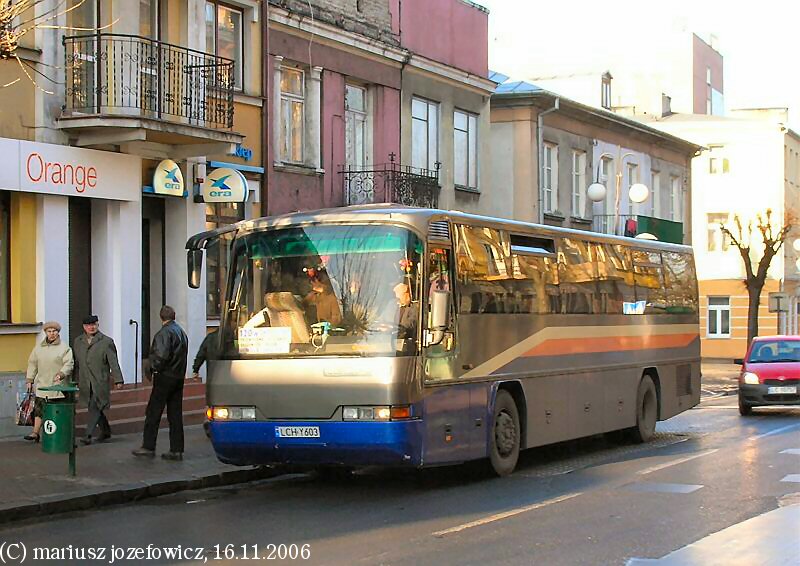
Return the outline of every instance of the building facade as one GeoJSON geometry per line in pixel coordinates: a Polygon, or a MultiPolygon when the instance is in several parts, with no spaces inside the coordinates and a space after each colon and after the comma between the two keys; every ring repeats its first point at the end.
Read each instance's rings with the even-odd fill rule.
{"type": "MultiPolygon", "coordinates": [[[[700,290],[701,354],[707,358],[731,359],[743,357],[747,346],[747,316],[749,300],[744,283],[745,272],[741,254],[719,227],[724,224],[737,234],[733,219],[738,216],[745,228],[744,239],[752,242],[754,265],[762,257],[763,243],[755,228],[757,214],[765,215],[767,209],[772,210],[772,226],[777,233],[785,221],[796,222],[800,200],[800,135],[785,126],[788,117],[785,109],[731,110],[727,117],[680,115],[676,114],[652,123],[654,127],[703,145],[706,149],[693,163],[693,238],[700,290]],[[752,221],[755,232],[751,240],[747,233],[747,227],[752,221]]],[[[797,311],[800,271],[798,250],[794,243],[799,236],[795,227],[771,263],[759,306],[759,334],[798,333],[797,311]],[[767,297],[769,292],[788,292],[788,314],[769,313],[767,297]]]]}
{"type": "Polygon", "coordinates": [[[464,0],[377,0],[354,3],[346,0],[270,1],[269,57],[272,142],[268,159],[269,185],[265,208],[269,214],[374,202],[454,207],[477,210],[482,206],[480,190],[488,185],[488,169],[478,162],[488,150],[488,99],[495,85],[487,79],[487,11],[464,0]],[[440,23],[448,21],[453,32],[442,31],[440,23]]]}
{"type": "Polygon", "coordinates": [[[71,342],[82,331],[80,321],[90,313],[98,314],[102,331],[115,340],[126,383],[140,382],[150,340],[160,325],[158,310],[165,302],[175,307],[179,323],[187,330],[192,355],[219,313],[220,257],[208,259],[207,285],[192,291],[186,284],[185,242],[189,236],[214,225],[261,214],[263,90],[261,48],[264,22],[259,1],[143,0],[115,3],[108,0],[45,0],[22,16],[46,25],[25,36],[26,42],[17,52],[32,77],[28,78],[13,59],[0,62],[1,84],[14,83],[0,91],[3,102],[0,114],[0,279],[0,369],[15,388],[45,319],[62,322],[62,338],[71,342]],[[202,190],[221,175],[216,171],[234,171],[241,189],[236,198],[202,190]]]}
{"type": "MultiPolygon", "coordinates": [[[[524,82],[502,82],[492,98],[492,164],[497,194],[494,213],[521,220],[629,236],[649,234],[657,239],[679,243],[689,243],[691,178],[690,163],[699,146],[616,114],[579,103],[524,82]],[[589,185],[600,185],[602,194],[594,202],[589,185]],[[642,202],[631,188],[643,184],[646,188],[642,202]]],[[[500,83],[505,78],[501,75],[494,75],[500,83]]]]}

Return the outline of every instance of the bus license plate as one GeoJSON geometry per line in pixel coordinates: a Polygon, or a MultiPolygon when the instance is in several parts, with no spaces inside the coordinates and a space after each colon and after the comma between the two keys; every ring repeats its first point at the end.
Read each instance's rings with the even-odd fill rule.
{"type": "Polygon", "coordinates": [[[276,437],[285,438],[320,438],[320,430],[318,426],[278,426],[276,429],[276,437]]]}
{"type": "Polygon", "coordinates": [[[796,386],[778,386],[774,387],[768,387],[768,394],[794,394],[798,391],[796,386]]]}

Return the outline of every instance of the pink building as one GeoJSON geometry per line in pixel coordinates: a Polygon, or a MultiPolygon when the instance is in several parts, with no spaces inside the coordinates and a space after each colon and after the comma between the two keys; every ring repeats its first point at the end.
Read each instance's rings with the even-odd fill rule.
{"type": "Polygon", "coordinates": [[[495,84],[488,80],[488,14],[484,8],[462,0],[320,0],[304,1],[269,2],[270,21],[267,65],[271,139],[267,162],[266,214],[376,202],[388,202],[454,207],[477,211],[480,207],[483,172],[489,170],[480,161],[482,135],[489,130],[488,100],[495,84]]]}

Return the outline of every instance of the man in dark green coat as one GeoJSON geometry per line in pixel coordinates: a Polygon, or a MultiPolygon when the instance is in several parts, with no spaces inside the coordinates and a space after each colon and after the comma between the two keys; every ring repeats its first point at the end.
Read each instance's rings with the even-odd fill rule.
{"type": "Polygon", "coordinates": [[[97,315],[90,315],[83,320],[84,334],[75,339],[73,349],[75,364],[74,372],[79,383],[81,403],[87,406],[88,418],[86,436],[80,440],[85,445],[91,444],[94,430],[99,423],[102,431],[96,440],[100,442],[110,438],[111,432],[108,420],[104,413],[110,406],[110,380],[114,381],[117,389],[122,389],[123,377],[119,364],[115,344],[111,338],[99,332],[99,323],[97,315]]]}

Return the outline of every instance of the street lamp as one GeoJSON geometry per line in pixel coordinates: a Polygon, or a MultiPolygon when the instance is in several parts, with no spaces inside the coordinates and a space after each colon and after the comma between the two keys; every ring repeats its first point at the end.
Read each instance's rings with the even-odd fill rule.
{"type": "MultiPolygon", "coordinates": [[[[622,167],[624,160],[628,157],[634,157],[637,155],[631,152],[621,153],[621,148],[619,145],[616,163],[618,168],[615,174],[615,189],[614,220],[613,229],[615,234],[619,220],[620,210],[619,212],[621,191],[620,190],[623,176],[622,167]]],[[[614,160],[614,155],[604,151],[598,158],[597,164],[595,170],[595,180],[587,189],[587,197],[594,202],[600,202],[606,200],[607,188],[599,181],[600,165],[606,156],[614,160]]],[[[631,202],[638,203],[645,202],[649,196],[650,190],[644,183],[633,183],[629,189],[629,198],[631,202]]]]}

